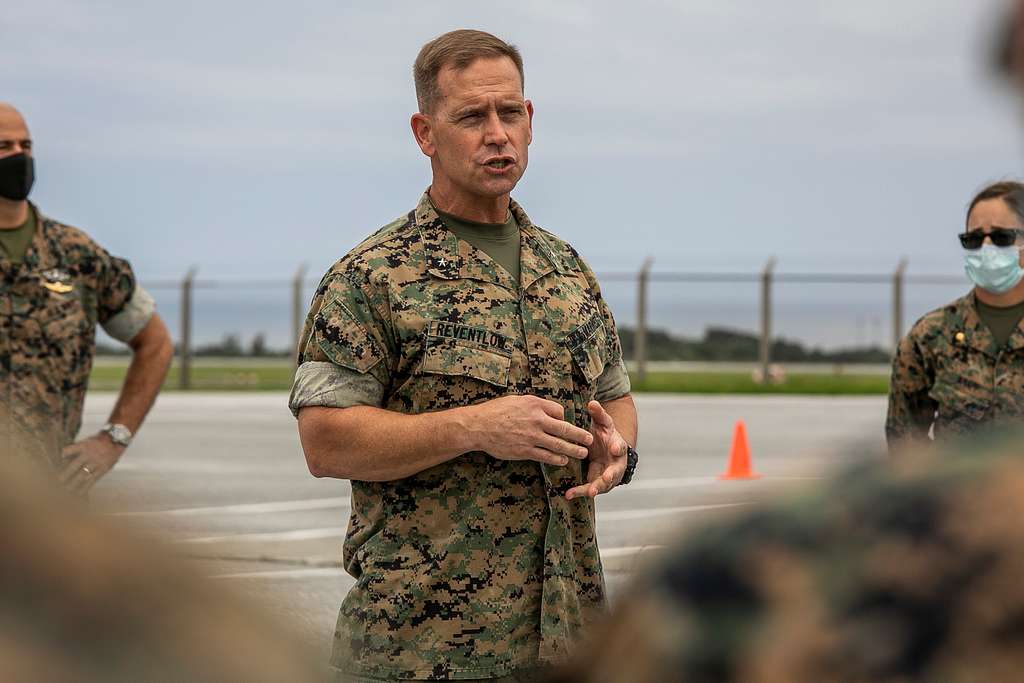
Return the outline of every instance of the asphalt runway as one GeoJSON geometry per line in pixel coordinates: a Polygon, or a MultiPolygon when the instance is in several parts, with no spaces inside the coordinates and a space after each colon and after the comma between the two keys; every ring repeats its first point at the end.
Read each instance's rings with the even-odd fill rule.
{"type": "MultiPolygon", "coordinates": [[[[341,544],[349,512],[349,485],[346,481],[313,479],[306,468],[285,393],[168,394],[162,395],[135,443],[112,473],[93,490],[92,503],[97,511],[173,544],[183,558],[207,576],[268,606],[326,653],[340,601],[353,582],[341,567],[341,544]]],[[[844,463],[882,453],[885,398],[669,396],[643,395],[636,397],[640,418],[640,465],[633,483],[598,498],[598,535],[612,602],[632,575],[684,530],[718,516],[732,514],[760,499],[808,486],[844,463]],[[744,482],[718,480],[726,464],[735,420],[745,420],[758,479],[744,482]]],[[[87,397],[84,434],[92,433],[104,422],[116,396],[94,392],[87,397]]]]}

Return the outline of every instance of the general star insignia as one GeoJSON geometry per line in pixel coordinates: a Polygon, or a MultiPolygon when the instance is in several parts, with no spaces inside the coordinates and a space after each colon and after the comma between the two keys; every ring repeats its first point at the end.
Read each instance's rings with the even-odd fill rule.
{"type": "Polygon", "coordinates": [[[443,257],[439,262],[439,266],[444,267],[446,267],[447,263],[447,262],[443,257]]]}

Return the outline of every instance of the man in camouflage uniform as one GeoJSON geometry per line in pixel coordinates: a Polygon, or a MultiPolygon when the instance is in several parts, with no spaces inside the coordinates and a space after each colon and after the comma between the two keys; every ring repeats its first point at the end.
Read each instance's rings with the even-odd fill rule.
{"type": "Polygon", "coordinates": [[[112,256],[81,231],[47,218],[27,198],[34,179],[32,144],[25,121],[12,106],[0,103],[0,456],[22,455],[49,470],[71,491],[84,493],[116,463],[153,403],[168,368],[173,349],[167,331],[154,310],[153,299],[137,284],[129,263],[112,256]],[[111,336],[130,345],[134,355],[120,397],[103,431],[74,443],[82,421],[82,409],[92,363],[97,322],[111,336]]]}
{"type": "Polygon", "coordinates": [[[1024,253],[1024,184],[1003,181],[985,188],[970,202],[965,231],[960,237],[964,250],[966,272],[976,285],[968,295],[928,314],[916,323],[899,345],[893,364],[886,432],[892,451],[927,442],[931,429],[937,439],[949,434],[969,434],[994,425],[1020,423],[1024,418],[1024,253]]]}
{"type": "Polygon", "coordinates": [[[354,680],[528,680],[537,665],[563,659],[580,630],[604,609],[605,589],[595,530],[594,496],[613,489],[635,465],[636,418],[615,325],[592,272],[572,246],[535,225],[509,194],[526,168],[533,107],[523,96],[522,63],[518,51],[490,34],[456,30],[425,45],[414,66],[420,111],[411,118],[418,146],[431,160],[433,182],[414,210],[373,234],[330,269],[316,292],[305,328],[291,402],[311,473],[352,480],[352,513],[344,549],[345,567],[357,580],[340,609],[332,665],[354,680]]]}

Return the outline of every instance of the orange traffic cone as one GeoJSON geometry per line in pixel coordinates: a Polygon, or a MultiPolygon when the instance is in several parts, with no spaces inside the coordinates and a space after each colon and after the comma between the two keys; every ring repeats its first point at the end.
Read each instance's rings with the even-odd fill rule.
{"type": "Polygon", "coordinates": [[[755,479],[761,476],[751,471],[751,462],[750,451],[744,422],[741,420],[736,423],[727,471],[718,478],[725,480],[738,480],[755,479]]]}

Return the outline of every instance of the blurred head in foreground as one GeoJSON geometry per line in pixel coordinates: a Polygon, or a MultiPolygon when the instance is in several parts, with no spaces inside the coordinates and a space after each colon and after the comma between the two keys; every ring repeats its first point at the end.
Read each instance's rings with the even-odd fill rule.
{"type": "Polygon", "coordinates": [[[226,587],[220,582],[195,576],[167,553],[92,518],[81,504],[63,498],[41,474],[16,467],[10,458],[0,461],[0,669],[0,678],[12,681],[267,681],[310,681],[322,679],[309,663],[317,660],[259,611],[225,594],[226,587]]]}
{"type": "Polygon", "coordinates": [[[620,601],[615,617],[602,633],[579,649],[581,657],[553,680],[562,683],[708,681],[798,682],[839,681],[1019,681],[1024,661],[1024,439],[1000,446],[976,444],[887,467],[879,464],[861,465],[814,493],[793,501],[765,506],[725,523],[707,528],[678,545],[620,601]]]}

